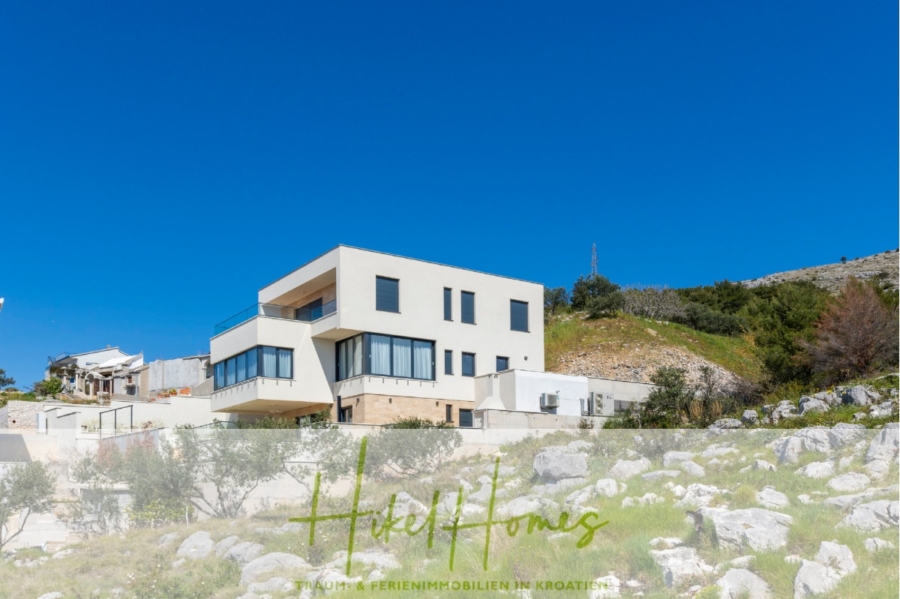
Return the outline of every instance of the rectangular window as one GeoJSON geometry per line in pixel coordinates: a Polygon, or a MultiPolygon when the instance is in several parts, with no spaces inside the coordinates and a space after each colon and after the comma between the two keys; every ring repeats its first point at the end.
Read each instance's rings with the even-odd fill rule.
{"type": "Polygon", "coordinates": [[[226,385],[233,385],[237,383],[236,376],[236,358],[232,357],[226,361],[226,385]]]}
{"type": "Polygon", "coordinates": [[[393,376],[408,378],[412,377],[412,340],[403,338],[393,338],[393,376]]]}
{"type": "Polygon", "coordinates": [[[258,374],[258,369],[257,369],[259,349],[257,348],[253,348],[246,352],[247,370],[247,378],[255,378],[258,374]]]}
{"type": "Polygon", "coordinates": [[[378,375],[425,380],[434,380],[435,358],[434,342],[401,337],[368,333],[364,333],[337,343],[336,354],[337,363],[336,376],[337,380],[343,380],[360,375],[378,375]]]}
{"type": "Polygon", "coordinates": [[[399,280],[384,277],[376,276],[376,310],[390,312],[399,313],[399,280]]]}
{"type": "Polygon", "coordinates": [[[273,347],[262,347],[262,369],[261,376],[268,378],[277,378],[277,349],[273,347]]]}
{"type": "Polygon", "coordinates": [[[353,422],[353,407],[348,407],[341,410],[341,414],[339,420],[340,422],[349,423],[353,422]]]}
{"type": "Polygon", "coordinates": [[[501,372],[509,369],[509,358],[507,357],[497,356],[496,361],[496,371],[501,372]]]}
{"type": "Polygon", "coordinates": [[[511,330],[514,331],[528,332],[528,303],[511,299],[510,304],[511,330]]]}
{"type": "Polygon", "coordinates": [[[473,427],[473,411],[466,409],[459,409],[459,426],[462,427],[469,428],[473,427]]]}
{"type": "Polygon", "coordinates": [[[293,378],[292,366],[293,358],[293,350],[285,348],[278,348],[263,346],[258,346],[212,365],[212,369],[214,373],[214,390],[241,383],[258,376],[273,378],[293,378]]]}
{"type": "Polygon", "coordinates": [[[472,292],[461,291],[461,322],[469,324],[475,324],[475,294],[472,292]]]}
{"type": "Polygon", "coordinates": [[[413,340],[413,378],[424,380],[433,380],[434,350],[434,343],[425,341],[413,340]]]}
{"type": "Polygon", "coordinates": [[[292,378],[292,350],[286,349],[277,349],[277,371],[276,378],[292,378]]]}
{"type": "Polygon", "coordinates": [[[453,422],[453,414],[452,405],[448,404],[447,404],[445,408],[445,421],[448,422],[453,422]]]}
{"type": "Polygon", "coordinates": [[[444,320],[448,321],[452,321],[452,289],[448,288],[444,288],[443,291],[444,318],[444,320]]]}
{"type": "Polygon", "coordinates": [[[215,388],[218,389],[226,386],[225,381],[225,362],[218,362],[214,367],[215,378],[214,383],[215,388]]]}
{"type": "Polygon", "coordinates": [[[246,352],[237,356],[236,357],[237,378],[237,382],[241,382],[247,380],[246,363],[246,352]]]}
{"type": "Polygon", "coordinates": [[[444,354],[445,358],[444,360],[445,366],[445,375],[453,375],[453,354],[452,350],[445,350],[444,354]]]}
{"type": "Polygon", "coordinates": [[[462,376],[475,377],[475,354],[463,352],[462,355],[462,367],[461,372],[462,376]]]}
{"type": "Polygon", "coordinates": [[[382,375],[391,375],[391,337],[382,335],[368,335],[369,349],[369,357],[370,365],[369,374],[382,375]]]}

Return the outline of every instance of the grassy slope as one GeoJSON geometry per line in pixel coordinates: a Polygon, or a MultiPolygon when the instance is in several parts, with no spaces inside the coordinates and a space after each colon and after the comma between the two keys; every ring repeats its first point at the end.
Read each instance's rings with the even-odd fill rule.
{"type": "Polygon", "coordinates": [[[583,351],[602,343],[612,346],[637,343],[681,348],[715,363],[740,376],[756,381],[760,375],[760,363],[754,354],[752,341],[747,337],[726,337],[699,332],[679,324],[659,322],[627,315],[620,315],[614,318],[594,320],[582,320],[578,315],[567,315],[562,317],[556,317],[545,327],[545,361],[547,370],[554,371],[559,367],[560,357],[569,353],[583,351]],[[653,335],[646,330],[651,329],[658,334],[653,335]]]}

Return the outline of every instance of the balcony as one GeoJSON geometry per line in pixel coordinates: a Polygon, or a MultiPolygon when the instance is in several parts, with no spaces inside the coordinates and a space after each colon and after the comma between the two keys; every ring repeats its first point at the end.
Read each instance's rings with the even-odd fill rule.
{"type": "Polygon", "coordinates": [[[336,312],[336,299],[323,304],[309,305],[299,308],[272,304],[260,303],[254,304],[214,326],[214,336],[219,335],[241,324],[259,316],[292,320],[308,323],[315,322],[336,312]]]}

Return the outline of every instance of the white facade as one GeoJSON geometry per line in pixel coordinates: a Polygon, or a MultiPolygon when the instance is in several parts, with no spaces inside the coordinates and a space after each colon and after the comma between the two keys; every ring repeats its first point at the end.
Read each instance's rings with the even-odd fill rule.
{"type": "Polygon", "coordinates": [[[646,399],[653,387],[649,384],[590,377],[521,370],[512,370],[480,377],[476,381],[475,410],[490,410],[553,415],[570,418],[580,418],[584,416],[609,417],[629,410],[638,403],[646,399]],[[541,407],[541,397],[554,396],[556,407],[541,407]]]}
{"type": "MultiPolygon", "coordinates": [[[[340,398],[345,406],[350,402],[364,418],[355,422],[384,420],[384,410],[405,414],[421,408],[423,416],[474,407],[476,377],[497,371],[499,357],[506,358],[505,368],[544,371],[543,285],[345,246],[339,246],[258,291],[259,306],[221,325],[222,332],[211,339],[211,361],[215,366],[256,346],[290,349],[292,356],[292,373],[286,378],[256,376],[242,382],[218,381],[212,396],[212,409],[231,412],[296,415],[330,406],[340,398]],[[433,342],[431,377],[394,376],[365,372],[338,380],[337,343],[362,333],[433,342]],[[376,310],[376,277],[397,280],[398,311],[376,310]],[[462,323],[461,292],[474,293],[474,324],[462,323]],[[462,376],[462,353],[474,354],[474,376],[462,376]],[[517,329],[527,320],[527,331],[513,330],[512,300],[515,304],[517,329]],[[445,289],[449,289],[451,320],[445,320],[445,289]],[[452,374],[445,373],[445,351],[452,352],[452,374]],[[318,299],[321,306],[311,313],[303,307],[318,299]],[[522,317],[522,304],[527,304],[527,317],[522,317]]],[[[395,341],[393,359],[403,355],[402,341],[395,341]]],[[[371,347],[367,346],[364,364],[372,364],[371,347]]],[[[417,346],[415,361],[427,354],[427,350],[417,346]]]]}

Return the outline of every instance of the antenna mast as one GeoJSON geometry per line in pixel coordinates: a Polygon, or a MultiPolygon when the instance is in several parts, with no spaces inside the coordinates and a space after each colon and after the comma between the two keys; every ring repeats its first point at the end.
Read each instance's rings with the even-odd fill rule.
{"type": "Polygon", "coordinates": [[[597,250],[596,243],[592,243],[591,262],[591,276],[598,276],[598,265],[597,250]]]}

